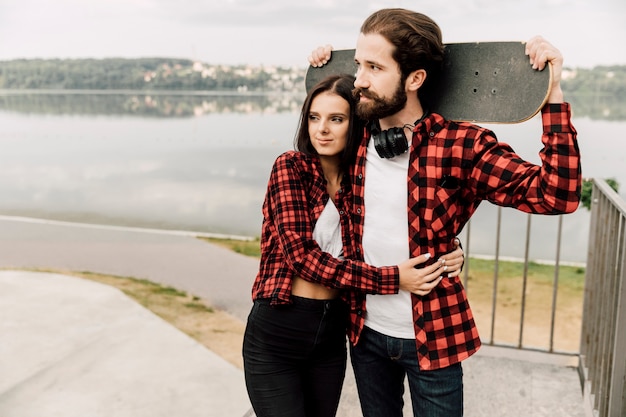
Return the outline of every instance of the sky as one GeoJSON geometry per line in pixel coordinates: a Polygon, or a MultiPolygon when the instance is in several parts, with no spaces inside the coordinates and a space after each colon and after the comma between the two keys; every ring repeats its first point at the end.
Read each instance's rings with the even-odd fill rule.
{"type": "Polygon", "coordinates": [[[421,12],[433,18],[442,28],[444,42],[525,41],[536,35],[542,35],[562,51],[565,67],[593,68],[598,65],[626,65],[626,0],[398,0],[394,1],[374,0],[38,0],[0,0],[0,60],[23,58],[51,58],[166,57],[187,58],[213,64],[236,65],[240,64],[306,66],[308,53],[319,45],[330,44],[337,49],[354,48],[361,23],[373,11],[387,7],[402,7],[421,12]]]}

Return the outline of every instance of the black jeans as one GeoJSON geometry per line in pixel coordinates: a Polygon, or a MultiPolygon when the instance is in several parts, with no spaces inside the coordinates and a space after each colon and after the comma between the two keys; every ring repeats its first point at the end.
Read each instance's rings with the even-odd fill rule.
{"type": "Polygon", "coordinates": [[[255,302],[249,315],[243,343],[243,354],[246,385],[253,408],[258,417],[332,417],[336,414],[346,369],[347,353],[346,342],[347,308],[341,300],[317,300],[295,297],[292,305],[271,307],[266,299],[255,302]]]}

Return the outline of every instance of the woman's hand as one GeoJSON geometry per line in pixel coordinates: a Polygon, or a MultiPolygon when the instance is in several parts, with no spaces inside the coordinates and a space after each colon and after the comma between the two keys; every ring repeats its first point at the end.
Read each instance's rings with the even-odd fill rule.
{"type": "Polygon", "coordinates": [[[429,294],[432,290],[442,280],[443,274],[447,269],[443,262],[436,262],[430,265],[417,269],[417,266],[424,263],[432,256],[428,253],[408,260],[398,265],[400,274],[399,285],[400,289],[422,296],[429,294]]]}
{"type": "Polygon", "coordinates": [[[460,242],[458,238],[454,238],[454,244],[456,249],[443,256],[439,259],[447,268],[446,273],[449,278],[459,276],[461,271],[464,264],[464,253],[460,245],[460,242]]]}
{"type": "Polygon", "coordinates": [[[443,256],[436,262],[430,265],[417,269],[417,266],[426,262],[432,256],[428,253],[410,259],[398,265],[400,278],[399,281],[399,289],[407,291],[422,296],[429,294],[440,282],[445,274],[449,277],[454,277],[459,275],[464,261],[463,250],[461,249],[459,240],[456,238],[454,242],[456,249],[449,253],[443,256]]]}

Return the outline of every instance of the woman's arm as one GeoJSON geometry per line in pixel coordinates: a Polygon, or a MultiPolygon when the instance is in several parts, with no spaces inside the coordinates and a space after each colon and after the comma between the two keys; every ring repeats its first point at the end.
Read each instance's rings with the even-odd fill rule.
{"type": "Polygon", "coordinates": [[[313,222],[310,215],[309,204],[310,197],[304,185],[311,180],[309,163],[293,153],[289,153],[278,158],[273,169],[264,206],[264,215],[272,221],[280,251],[294,274],[308,281],[318,283],[329,288],[347,288],[375,294],[394,294],[401,288],[416,293],[420,292],[427,293],[438,283],[438,278],[462,261],[462,251],[448,257],[456,260],[436,263],[418,270],[414,267],[428,260],[431,254],[424,254],[406,261],[398,266],[373,267],[361,261],[349,260],[340,260],[321,250],[313,238],[313,222]]]}

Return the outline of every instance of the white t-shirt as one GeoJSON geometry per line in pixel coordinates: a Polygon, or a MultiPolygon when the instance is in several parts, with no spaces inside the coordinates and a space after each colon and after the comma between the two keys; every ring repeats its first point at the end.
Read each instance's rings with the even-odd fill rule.
{"type": "Polygon", "coordinates": [[[342,259],[343,255],[343,246],[341,232],[340,216],[338,211],[331,198],[330,197],[327,203],[316,223],[313,232],[313,238],[321,248],[321,250],[330,254],[336,258],[342,259]]]}
{"type": "MultiPolygon", "coordinates": [[[[380,158],[375,149],[373,140],[370,140],[367,152],[364,191],[365,214],[363,232],[363,250],[366,263],[376,266],[387,266],[396,265],[409,258],[407,199],[409,152],[389,159],[380,158]]],[[[367,295],[365,325],[379,332],[393,337],[411,339],[415,338],[413,323],[411,297],[409,292],[401,291],[396,295],[367,295]]]]}

